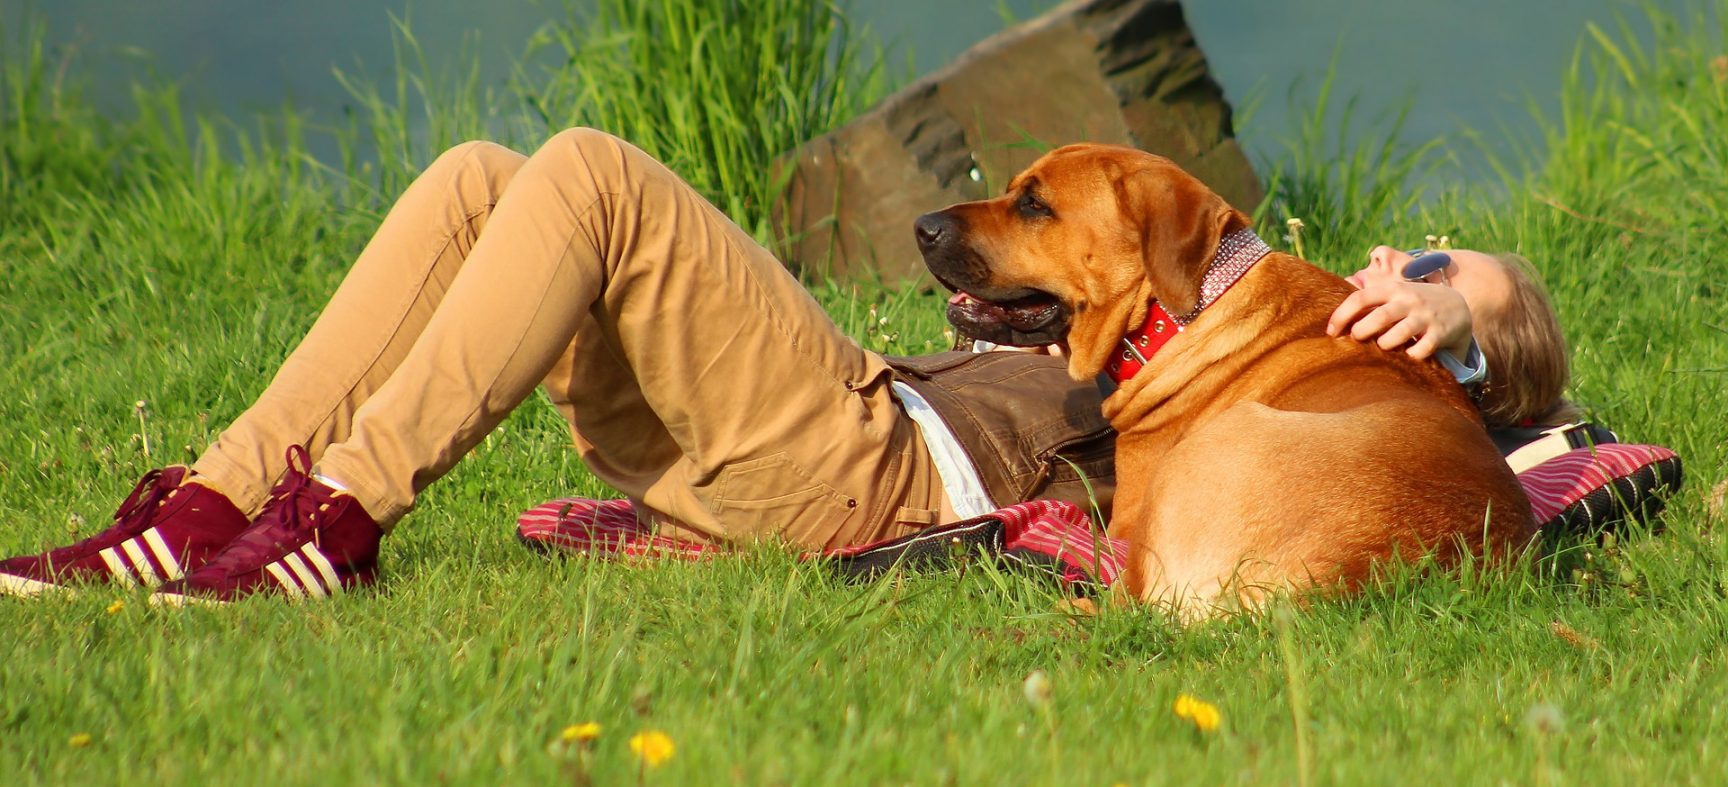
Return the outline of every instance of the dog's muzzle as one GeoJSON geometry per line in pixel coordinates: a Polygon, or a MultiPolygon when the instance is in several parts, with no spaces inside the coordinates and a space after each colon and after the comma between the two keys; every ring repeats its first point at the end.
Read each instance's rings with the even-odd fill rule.
{"type": "Polygon", "coordinates": [[[964,218],[945,210],[921,215],[914,223],[915,237],[927,267],[935,278],[954,293],[948,303],[946,318],[962,336],[1004,345],[1039,346],[1060,342],[1065,338],[1068,326],[1068,311],[1052,295],[1033,288],[993,286],[991,270],[987,260],[966,242],[967,226],[964,218]]]}

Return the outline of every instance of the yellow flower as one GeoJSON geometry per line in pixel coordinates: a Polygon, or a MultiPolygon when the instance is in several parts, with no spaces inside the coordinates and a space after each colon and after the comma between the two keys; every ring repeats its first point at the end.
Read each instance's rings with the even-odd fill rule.
{"type": "Polygon", "coordinates": [[[563,729],[560,736],[564,742],[581,742],[585,743],[594,740],[601,734],[601,725],[595,722],[586,722],[586,723],[570,725],[563,729]]]}
{"type": "Polygon", "coordinates": [[[106,608],[106,613],[109,615],[113,615],[117,614],[124,609],[125,605],[124,600],[116,600],[106,608]]]}
{"type": "Polygon", "coordinates": [[[669,736],[659,730],[645,730],[629,738],[629,749],[649,767],[657,767],[673,756],[675,752],[675,744],[669,736]]]}
{"type": "Polygon", "coordinates": [[[1193,724],[1200,732],[1212,732],[1217,730],[1221,723],[1221,713],[1215,705],[1186,694],[1180,694],[1174,703],[1173,710],[1176,716],[1193,724]]]}
{"type": "Polygon", "coordinates": [[[92,734],[82,732],[70,736],[68,743],[71,747],[78,748],[88,747],[92,743],[93,739],[92,734]]]}

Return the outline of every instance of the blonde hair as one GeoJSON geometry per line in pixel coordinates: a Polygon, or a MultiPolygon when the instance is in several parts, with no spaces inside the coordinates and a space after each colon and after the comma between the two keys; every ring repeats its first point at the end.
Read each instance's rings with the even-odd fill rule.
{"type": "Polygon", "coordinates": [[[1493,428],[1526,423],[1561,423],[1578,418],[1578,409],[1563,396],[1570,374],[1567,346],[1548,295],[1530,261],[1517,254],[1506,253],[1493,255],[1501,264],[1511,284],[1505,308],[1476,315],[1476,337],[1489,367],[1489,382],[1478,403],[1486,425],[1493,428]]]}

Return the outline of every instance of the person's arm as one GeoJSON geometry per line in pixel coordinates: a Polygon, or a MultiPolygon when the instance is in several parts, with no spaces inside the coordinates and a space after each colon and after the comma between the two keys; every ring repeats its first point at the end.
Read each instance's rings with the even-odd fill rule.
{"type": "Polygon", "coordinates": [[[1459,383],[1474,392],[1483,384],[1487,382],[1488,372],[1486,361],[1476,340],[1472,336],[1463,355],[1454,355],[1450,349],[1442,349],[1436,357],[1443,366],[1454,375],[1459,383]]]}
{"type": "Polygon", "coordinates": [[[1394,350],[1404,345],[1408,354],[1417,359],[1435,357],[1462,385],[1474,391],[1487,381],[1488,374],[1486,361],[1472,333],[1473,320],[1467,302],[1457,291],[1445,285],[1380,278],[1366,281],[1358,276],[1349,280],[1360,287],[1335,310],[1328,324],[1328,335],[1336,336],[1346,333],[1358,341],[1373,341],[1383,349],[1394,350]]]}

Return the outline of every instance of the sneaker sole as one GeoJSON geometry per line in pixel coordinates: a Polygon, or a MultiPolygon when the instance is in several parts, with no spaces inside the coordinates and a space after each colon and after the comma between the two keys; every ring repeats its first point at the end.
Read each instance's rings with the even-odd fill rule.
{"type": "Polygon", "coordinates": [[[153,593],[148,597],[149,605],[157,607],[186,608],[191,607],[219,607],[228,606],[231,602],[208,598],[192,596],[174,593],[153,593]]]}
{"type": "Polygon", "coordinates": [[[0,574],[0,595],[4,595],[22,598],[31,598],[47,594],[55,594],[65,596],[72,596],[76,593],[66,586],[35,580],[20,576],[7,574],[0,574]]]}

